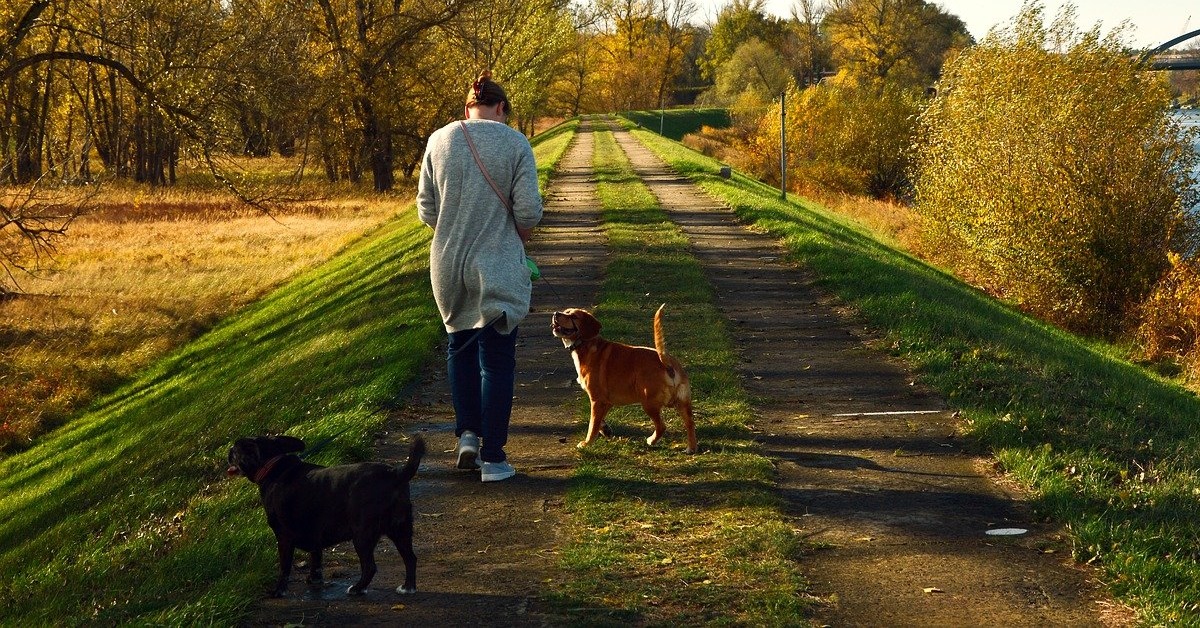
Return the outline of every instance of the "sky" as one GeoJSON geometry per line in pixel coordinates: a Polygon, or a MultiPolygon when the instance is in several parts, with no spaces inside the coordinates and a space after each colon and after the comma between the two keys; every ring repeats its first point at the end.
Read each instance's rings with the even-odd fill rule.
{"type": "MultiPolygon", "coordinates": [[[[1200,29],[1200,3],[1189,0],[1073,0],[1077,10],[1077,25],[1084,31],[1099,22],[1104,33],[1128,19],[1133,24],[1132,43],[1138,47],[1156,46],[1186,32],[1200,29]]],[[[1008,23],[1020,10],[1024,0],[932,0],[946,11],[961,18],[974,37],[979,40],[995,25],[1008,23]]],[[[720,8],[728,4],[730,0],[696,0],[699,21],[713,21],[720,8]]],[[[795,0],[766,0],[767,11],[784,18],[790,16],[795,0]]],[[[1065,0],[1042,0],[1048,18],[1052,19],[1065,0]]],[[[1180,44],[1184,46],[1200,43],[1199,38],[1180,44]]]]}

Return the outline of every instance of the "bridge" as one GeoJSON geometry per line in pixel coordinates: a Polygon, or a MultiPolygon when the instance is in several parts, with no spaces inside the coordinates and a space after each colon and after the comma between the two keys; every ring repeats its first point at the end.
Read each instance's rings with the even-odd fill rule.
{"type": "Polygon", "coordinates": [[[1195,30],[1175,38],[1141,54],[1139,60],[1146,63],[1149,70],[1193,70],[1200,69],[1200,50],[1174,51],[1168,51],[1171,47],[1200,35],[1200,30],[1195,30]]]}

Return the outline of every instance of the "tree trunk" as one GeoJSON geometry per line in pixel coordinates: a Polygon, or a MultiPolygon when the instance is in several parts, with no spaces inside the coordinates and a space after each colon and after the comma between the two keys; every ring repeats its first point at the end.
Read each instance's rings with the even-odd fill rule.
{"type": "Polygon", "coordinates": [[[376,192],[390,191],[394,186],[394,177],[392,165],[392,145],[390,133],[381,128],[381,123],[369,99],[361,96],[357,101],[363,129],[363,149],[365,159],[370,165],[373,178],[373,187],[376,192]]]}

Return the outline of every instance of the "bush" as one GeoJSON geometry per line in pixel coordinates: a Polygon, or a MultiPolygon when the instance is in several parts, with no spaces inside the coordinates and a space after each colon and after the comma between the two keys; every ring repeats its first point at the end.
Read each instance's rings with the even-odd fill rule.
{"type": "Polygon", "coordinates": [[[1168,115],[1169,92],[1163,75],[1141,71],[1120,43],[1121,31],[1102,39],[1097,29],[1080,35],[1068,18],[1045,28],[1039,4],[1026,5],[1009,29],[998,30],[948,64],[938,95],[920,116],[920,139],[915,176],[916,210],[924,222],[924,251],[1039,316],[1078,332],[1112,336],[1132,328],[1140,305],[1169,267],[1168,253],[1194,251],[1198,222],[1187,210],[1195,204],[1192,174],[1197,162],[1190,140],[1168,115]]]}
{"type": "MultiPolygon", "coordinates": [[[[879,198],[904,198],[909,190],[908,172],[916,118],[921,100],[912,92],[887,83],[861,84],[826,83],[789,93],[786,121],[788,150],[789,180],[799,192],[828,191],[861,195],[866,194],[879,198]]],[[[779,108],[777,103],[762,120],[755,138],[763,155],[776,155],[774,163],[778,169],[779,139],[779,108]]]]}
{"type": "Polygon", "coordinates": [[[1163,279],[1157,283],[1149,297],[1141,306],[1142,315],[1137,335],[1137,341],[1144,358],[1153,362],[1168,361],[1183,365],[1189,382],[1195,382],[1200,374],[1200,264],[1195,260],[1183,260],[1178,256],[1173,254],[1168,257],[1172,268],[1163,279]]]}
{"type": "MultiPolygon", "coordinates": [[[[770,184],[777,185],[779,180],[779,152],[777,139],[772,147],[762,145],[759,141],[758,129],[763,117],[760,111],[746,111],[735,108],[730,110],[728,127],[716,128],[706,125],[682,138],[682,143],[696,151],[724,162],[743,172],[770,184]]],[[[778,110],[777,104],[774,110],[777,118],[778,110]]]]}

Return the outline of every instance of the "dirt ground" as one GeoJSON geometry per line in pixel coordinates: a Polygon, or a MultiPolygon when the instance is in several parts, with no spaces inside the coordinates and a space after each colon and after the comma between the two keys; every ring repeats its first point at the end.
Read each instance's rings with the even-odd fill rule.
{"type": "MultiPolygon", "coordinates": [[[[744,385],[756,399],[758,440],[775,462],[794,525],[814,548],[801,562],[821,603],[814,623],[835,626],[1082,626],[1127,624],[1132,614],[1107,600],[1089,572],[1069,564],[1069,553],[1057,528],[1032,520],[1020,496],[993,478],[991,461],[968,454],[956,435],[954,410],[915,383],[904,368],[872,348],[870,334],[815,288],[806,272],[786,263],[776,242],[739,224],[730,212],[674,173],[625,131],[617,131],[617,140],[666,210],[685,230],[713,285],[723,313],[731,321],[744,385]],[[1019,536],[989,536],[987,530],[1017,528],[1028,530],[1019,536]]],[[[520,475],[506,482],[482,484],[477,473],[452,469],[453,417],[442,362],[433,364],[407,406],[395,414],[378,444],[379,460],[403,460],[410,434],[423,433],[431,450],[413,484],[419,593],[395,594],[404,570],[395,549],[381,542],[377,553],[380,570],[367,596],[346,597],[344,591],[358,574],[357,559],[347,545],[328,554],[325,588],[308,589],[299,569],[287,598],[264,600],[254,611],[252,626],[306,625],[519,626],[565,624],[540,602],[543,589],[562,575],[556,568],[565,487],[584,425],[574,416],[582,398],[568,353],[549,334],[549,315],[558,308],[594,305],[606,254],[591,169],[592,136],[586,124],[565,156],[549,189],[546,217],[529,250],[548,280],[535,283],[533,311],[522,325],[518,351],[518,383],[508,453],[520,475]]]]}

